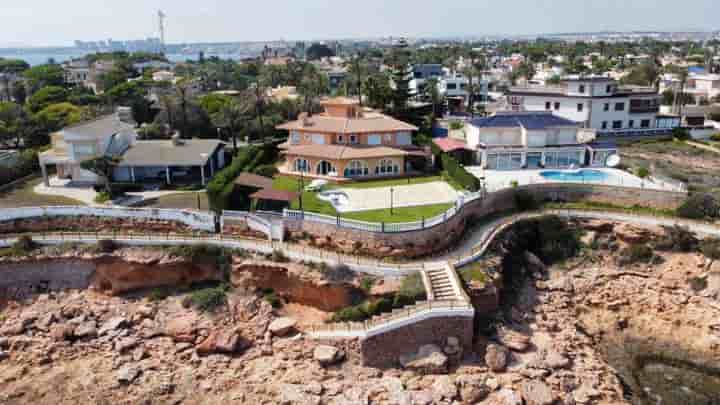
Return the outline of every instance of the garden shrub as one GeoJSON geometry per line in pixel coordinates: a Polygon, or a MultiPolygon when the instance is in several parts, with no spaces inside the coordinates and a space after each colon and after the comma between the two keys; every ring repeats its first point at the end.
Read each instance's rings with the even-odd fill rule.
{"type": "Polygon", "coordinates": [[[514,199],[516,208],[520,211],[530,211],[538,209],[540,206],[540,201],[530,192],[526,190],[517,190],[514,194],[514,199]]]}
{"type": "Polygon", "coordinates": [[[692,252],[697,250],[699,241],[695,234],[686,227],[676,225],[672,227],[663,227],[664,231],[664,234],[661,240],[657,244],[658,249],[682,252],[692,252]]]}
{"type": "Polygon", "coordinates": [[[649,263],[652,259],[654,255],[653,249],[646,244],[632,244],[623,250],[620,254],[620,263],[624,265],[639,263],[649,263]]]}
{"type": "Polygon", "coordinates": [[[702,219],[717,218],[720,214],[720,203],[716,197],[711,194],[704,193],[702,194],[692,194],[677,210],[677,215],[681,217],[692,219],[702,219]]]}
{"type": "Polygon", "coordinates": [[[98,240],[96,244],[96,251],[103,253],[110,253],[116,250],[117,250],[118,247],[114,240],[106,239],[101,239],[103,240],[98,240]]]}
{"type": "Polygon", "coordinates": [[[195,308],[202,311],[212,311],[226,303],[226,294],[229,290],[229,285],[225,284],[221,284],[215,287],[204,288],[193,291],[190,296],[190,301],[195,308]]]}
{"type": "Polygon", "coordinates": [[[18,238],[12,245],[12,249],[18,253],[28,253],[36,248],[36,244],[30,236],[23,235],[18,238]]]}
{"type": "Polygon", "coordinates": [[[699,243],[700,251],[708,258],[715,260],[720,260],[720,238],[706,238],[699,243]]]}
{"type": "Polygon", "coordinates": [[[272,164],[266,164],[256,167],[253,171],[253,173],[262,176],[266,177],[271,178],[278,174],[278,170],[276,166],[272,164]]]}
{"type": "Polygon", "coordinates": [[[414,304],[418,301],[424,300],[427,298],[424,284],[420,273],[414,273],[404,277],[401,282],[400,287],[394,298],[393,306],[397,308],[414,304]]]}
{"type": "Polygon", "coordinates": [[[441,156],[441,158],[443,169],[453,180],[466,189],[474,192],[479,190],[481,186],[479,179],[470,173],[463,167],[461,166],[459,162],[444,152],[441,156]]]}

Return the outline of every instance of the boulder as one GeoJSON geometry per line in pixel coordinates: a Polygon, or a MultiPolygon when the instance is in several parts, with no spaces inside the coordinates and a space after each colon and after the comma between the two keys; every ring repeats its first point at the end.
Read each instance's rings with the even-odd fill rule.
{"type": "Polygon", "coordinates": [[[555,400],[552,391],[548,385],[538,380],[534,380],[532,381],[527,381],[522,384],[520,388],[521,395],[525,401],[525,405],[549,405],[553,404],[555,400]]]}
{"type": "Polygon", "coordinates": [[[510,389],[502,389],[493,393],[488,399],[483,402],[484,405],[522,405],[523,403],[522,399],[518,393],[510,389]]]}
{"type": "Polygon", "coordinates": [[[543,365],[550,369],[559,369],[566,368],[570,364],[570,360],[568,358],[554,350],[551,350],[546,353],[543,360],[543,365]]]}
{"type": "Polygon", "coordinates": [[[448,402],[453,400],[458,394],[458,390],[457,386],[452,378],[446,375],[437,377],[432,386],[433,398],[437,403],[441,403],[443,400],[448,402]]]}
{"type": "Polygon", "coordinates": [[[508,328],[501,328],[498,330],[497,337],[498,341],[511,350],[519,352],[524,352],[529,347],[530,341],[530,337],[521,333],[508,328]]]}
{"type": "Polygon", "coordinates": [[[615,227],[615,234],[618,239],[628,244],[637,244],[646,243],[651,240],[652,233],[645,229],[638,228],[634,226],[627,224],[621,224],[615,227]]]}
{"type": "Polygon", "coordinates": [[[98,333],[95,321],[88,321],[80,324],[76,327],[74,333],[76,337],[81,338],[92,338],[97,337],[98,333]]]}
{"type": "Polygon", "coordinates": [[[130,337],[120,339],[115,342],[115,348],[118,352],[123,353],[129,350],[133,349],[139,345],[139,341],[136,338],[130,337]]]}
{"type": "Polygon", "coordinates": [[[448,358],[437,345],[423,345],[416,354],[406,355],[400,356],[399,360],[403,368],[409,369],[421,374],[445,374],[448,370],[448,358]]]}
{"type": "Polygon", "coordinates": [[[102,336],[112,331],[122,328],[126,327],[129,323],[125,317],[113,317],[104,323],[98,331],[98,335],[102,336]]]}
{"type": "Polygon", "coordinates": [[[195,343],[197,332],[197,327],[199,319],[194,313],[189,313],[172,319],[165,325],[165,334],[170,337],[176,342],[195,343]]]}
{"type": "Polygon", "coordinates": [[[6,323],[0,331],[0,335],[7,336],[15,336],[23,334],[25,330],[25,326],[22,322],[18,322],[6,323]]]}
{"type": "Polygon", "coordinates": [[[58,342],[69,340],[73,339],[75,327],[69,324],[56,324],[51,327],[50,331],[50,335],[52,339],[58,342]]]}
{"type": "Polygon", "coordinates": [[[278,396],[278,403],[282,405],[320,405],[321,400],[320,396],[306,392],[304,385],[296,384],[282,384],[279,389],[278,396]]]}
{"type": "Polygon", "coordinates": [[[328,366],[336,363],[340,361],[344,358],[344,353],[335,347],[327,345],[320,345],[316,346],[313,352],[313,358],[317,361],[323,366],[328,366]]]}
{"type": "Polygon", "coordinates": [[[205,355],[216,353],[221,353],[232,354],[242,349],[247,346],[237,330],[228,330],[218,329],[211,332],[209,336],[199,345],[197,347],[198,354],[205,355]]]}
{"type": "Polygon", "coordinates": [[[500,345],[496,344],[489,344],[486,349],[485,357],[485,361],[487,365],[492,371],[496,372],[500,372],[504,371],[507,365],[508,359],[508,353],[506,348],[500,345]]]}
{"type": "Polygon", "coordinates": [[[122,384],[131,384],[140,374],[140,370],[132,365],[127,365],[119,369],[117,373],[117,380],[122,384]]]}
{"type": "Polygon", "coordinates": [[[484,376],[474,375],[469,375],[460,375],[456,380],[460,388],[460,396],[463,404],[474,404],[486,398],[491,392],[490,388],[486,385],[484,376]]]}
{"type": "Polygon", "coordinates": [[[298,322],[294,319],[286,317],[281,317],[283,318],[278,318],[272,321],[267,329],[275,336],[285,336],[292,331],[298,322]]]}

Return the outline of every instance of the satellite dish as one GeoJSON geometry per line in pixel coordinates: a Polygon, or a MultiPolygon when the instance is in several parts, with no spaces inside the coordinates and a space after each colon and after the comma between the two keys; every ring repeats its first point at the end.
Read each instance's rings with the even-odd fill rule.
{"type": "Polygon", "coordinates": [[[614,154],[609,156],[606,160],[606,166],[613,168],[617,167],[620,164],[621,160],[620,156],[616,154],[614,154]]]}

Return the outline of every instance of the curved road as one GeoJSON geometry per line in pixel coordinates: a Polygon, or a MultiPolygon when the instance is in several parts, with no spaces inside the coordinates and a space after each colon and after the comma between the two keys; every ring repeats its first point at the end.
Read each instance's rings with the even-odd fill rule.
{"type": "MultiPolygon", "coordinates": [[[[172,245],[209,244],[255,251],[262,253],[271,253],[275,250],[280,250],[291,259],[326,263],[330,265],[344,264],[356,271],[386,277],[399,276],[424,269],[443,268],[449,261],[458,265],[470,263],[483,255],[494,238],[507,227],[522,219],[552,214],[570,218],[594,219],[628,223],[643,226],[685,226],[698,235],[720,237],[720,226],[702,222],[665,217],[658,217],[606,211],[568,210],[545,210],[543,211],[511,215],[493,220],[472,230],[471,234],[464,238],[452,252],[427,260],[421,260],[400,264],[388,263],[377,260],[342,254],[289,244],[276,242],[227,238],[221,235],[215,235],[204,237],[166,237],[166,235],[116,236],[111,234],[81,233],[62,233],[32,234],[33,239],[39,242],[50,244],[69,242],[77,242],[92,243],[102,239],[113,239],[121,243],[131,245],[172,245]]],[[[0,239],[0,245],[7,246],[16,239],[0,239]]]]}

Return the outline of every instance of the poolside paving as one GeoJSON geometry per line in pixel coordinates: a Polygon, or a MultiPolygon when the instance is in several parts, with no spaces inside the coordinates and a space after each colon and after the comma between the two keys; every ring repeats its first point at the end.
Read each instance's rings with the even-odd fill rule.
{"type": "Polygon", "coordinates": [[[353,188],[343,188],[335,190],[344,192],[348,197],[348,204],[340,209],[341,212],[352,212],[385,209],[390,208],[391,200],[391,188],[392,192],[393,207],[407,207],[451,203],[456,201],[459,194],[446,182],[438,181],[428,183],[387,187],[359,189],[353,188]]]}
{"type": "MultiPolygon", "coordinates": [[[[533,170],[484,170],[478,166],[465,166],[466,170],[480,179],[484,178],[486,186],[488,192],[493,192],[513,187],[513,182],[517,182],[518,185],[523,185],[549,183],[565,183],[562,181],[556,181],[541,176],[540,173],[544,171],[561,171],[572,172],[571,170],[555,169],[533,170]]],[[[684,191],[678,184],[673,184],[656,179],[642,179],[632,174],[622,170],[609,168],[585,168],[582,170],[587,170],[600,171],[607,174],[607,178],[603,180],[591,179],[590,178],[578,180],[580,183],[609,185],[614,186],[652,189],[666,191],[684,191]]]]}

